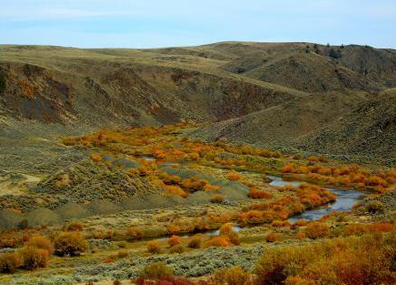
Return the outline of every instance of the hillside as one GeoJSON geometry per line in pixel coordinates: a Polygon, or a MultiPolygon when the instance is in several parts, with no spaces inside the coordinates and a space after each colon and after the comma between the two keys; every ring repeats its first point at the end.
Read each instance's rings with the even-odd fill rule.
{"type": "Polygon", "coordinates": [[[336,121],[355,107],[361,102],[365,102],[370,95],[363,92],[359,93],[349,92],[342,93],[334,92],[315,94],[300,98],[293,99],[279,105],[246,115],[241,117],[228,120],[217,123],[204,127],[193,133],[196,136],[211,140],[221,140],[236,141],[240,143],[244,142],[272,147],[279,145],[292,145],[293,140],[297,138],[308,134],[313,131],[333,122],[336,121]]]}
{"type": "MultiPolygon", "coordinates": [[[[216,123],[203,131],[202,136],[212,139],[223,137],[233,140],[274,146],[285,145],[304,148],[305,143],[298,143],[298,138],[329,124],[351,111],[359,103],[387,89],[396,87],[396,54],[394,50],[380,49],[364,46],[324,46],[305,43],[277,43],[223,42],[203,46],[155,49],[82,49],[47,46],[24,46],[2,45],[0,53],[0,119],[1,145],[15,145],[15,148],[1,148],[2,155],[7,158],[2,164],[11,167],[47,170],[59,163],[59,153],[66,159],[61,164],[67,167],[69,158],[74,163],[79,154],[70,156],[69,151],[54,143],[60,135],[85,133],[100,128],[122,128],[137,126],[172,124],[180,122],[216,123]],[[39,163],[32,163],[34,157],[39,157],[39,163]]],[[[312,149],[323,151],[325,147],[312,149]]],[[[334,151],[341,154],[334,145],[334,151]]]]}
{"type": "Polygon", "coordinates": [[[350,154],[363,154],[367,156],[394,160],[396,152],[396,92],[393,90],[382,93],[376,97],[364,102],[360,104],[350,112],[340,118],[333,123],[297,140],[300,148],[324,153],[341,154],[349,153],[350,154]]]}

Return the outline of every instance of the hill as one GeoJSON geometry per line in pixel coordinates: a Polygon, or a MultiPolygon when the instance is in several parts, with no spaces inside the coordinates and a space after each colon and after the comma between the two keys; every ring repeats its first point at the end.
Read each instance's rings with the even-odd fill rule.
{"type": "MultiPolygon", "coordinates": [[[[172,124],[182,122],[215,123],[203,132],[203,137],[213,138],[226,137],[233,140],[264,144],[272,146],[287,145],[304,148],[305,142],[298,143],[299,138],[330,124],[352,110],[360,103],[387,89],[396,87],[396,51],[388,49],[377,49],[366,46],[325,46],[307,43],[279,43],[223,42],[203,46],[155,49],[82,49],[48,46],[25,46],[1,45],[0,62],[0,106],[1,144],[16,147],[2,149],[2,156],[8,158],[5,165],[22,167],[39,154],[55,157],[64,152],[61,146],[52,144],[60,135],[85,133],[100,128],[121,128],[137,126],[172,124]]],[[[58,160],[54,160],[28,166],[37,169],[50,169],[58,160]]],[[[69,158],[69,153],[65,150],[64,157],[69,158]]]]}

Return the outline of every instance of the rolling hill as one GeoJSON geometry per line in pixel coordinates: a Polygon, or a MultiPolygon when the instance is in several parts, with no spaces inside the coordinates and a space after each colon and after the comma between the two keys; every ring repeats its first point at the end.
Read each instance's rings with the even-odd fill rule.
{"type": "MultiPolygon", "coordinates": [[[[62,134],[81,133],[100,128],[123,128],[133,126],[159,125],[186,122],[213,124],[197,131],[195,135],[209,139],[225,138],[235,141],[266,145],[273,147],[289,147],[320,152],[368,154],[366,147],[357,147],[367,140],[367,131],[357,132],[354,138],[354,147],[341,138],[350,138],[343,130],[351,122],[360,127],[360,120],[374,120],[369,124],[374,124],[381,119],[372,115],[366,116],[366,110],[360,104],[382,104],[378,112],[385,112],[383,108],[389,108],[386,95],[378,95],[386,90],[396,87],[396,51],[389,49],[377,49],[366,46],[325,46],[307,43],[279,43],[223,42],[203,46],[155,49],[82,49],[48,46],[25,46],[1,45],[0,60],[0,119],[2,144],[11,144],[21,137],[33,137],[37,146],[37,138],[54,138],[62,134]]],[[[379,151],[382,156],[386,148],[380,144],[391,139],[379,133],[374,140],[379,143],[373,146],[373,152],[379,151]]],[[[17,148],[10,156],[19,156],[17,148]]]]}

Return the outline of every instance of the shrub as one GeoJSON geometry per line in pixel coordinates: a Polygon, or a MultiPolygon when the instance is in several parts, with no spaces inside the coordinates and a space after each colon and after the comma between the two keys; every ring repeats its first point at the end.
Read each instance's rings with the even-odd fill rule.
{"type": "Polygon", "coordinates": [[[272,194],[263,190],[258,190],[258,189],[254,187],[252,188],[251,188],[249,192],[248,197],[254,199],[270,199],[274,196],[272,194]]]}
{"type": "Polygon", "coordinates": [[[220,236],[216,236],[218,237],[214,237],[208,241],[207,241],[205,245],[208,247],[226,247],[231,245],[231,243],[228,237],[220,236]]]}
{"type": "Polygon", "coordinates": [[[213,185],[207,184],[209,185],[205,185],[203,189],[204,191],[208,192],[212,191],[216,191],[219,190],[220,187],[215,185],[213,185]]]}
{"type": "Polygon", "coordinates": [[[168,239],[168,243],[170,247],[172,247],[180,244],[181,242],[181,241],[180,237],[179,237],[175,235],[174,235],[168,239]]]}
{"type": "Polygon", "coordinates": [[[305,230],[305,233],[308,238],[313,239],[322,238],[327,236],[329,232],[329,228],[327,225],[320,222],[315,222],[308,224],[305,230]]]}
{"type": "Polygon", "coordinates": [[[220,229],[220,235],[227,235],[233,231],[233,224],[231,223],[225,223],[227,224],[223,224],[220,229]]]}
{"type": "Polygon", "coordinates": [[[293,163],[291,163],[286,165],[282,168],[282,172],[285,173],[294,173],[296,170],[296,165],[293,163]]]}
{"type": "Polygon", "coordinates": [[[54,247],[52,243],[49,239],[44,236],[36,236],[32,238],[24,245],[32,247],[36,247],[40,249],[47,250],[50,256],[54,251],[54,247]]]}
{"type": "Polygon", "coordinates": [[[237,181],[241,179],[242,179],[242,175],[236,172],[231,172],[227,175],[227,179],[231,181],[237,181]]]}
{"type": "Polygon", "coordinates": [[[160,245],[158,241],[149,241],[147,244],[147,251],[153,254],[159,253],[161,249],[160,245]]]}
{"type": "Polygon", "coordinates": [[[72,232],[73,231],[82,231],[83,229],[83,224],[80,222],[73,222],[68,225],[67,224],[66,231],[72,232]]]}
{"type": "Polygon", "coordinates": [[[155,262],[145,266],[141,273],[139,275],[140,278],[145,279],[151,279],[155,280],[164,279],[169,279],[173,278],[173,270],[166,265],[165,263],[161,262],[155,262]]]}
{"type": "Polygon", "coordinates": [[[185,247],[179,244],[179,245],[172,246],[169,251],[171,254],[175,254],[176,253],[180,254],[184,252],[185,252],[185,247]]]}
{"type": "Polygon", "coordinates": [[[193,249],[197,249],[201,248],[202,242],[201,237],[199,236],[194,236],[188,243],[188,247],[193,249]]]}
{"type": "Polygon", "coordinates": [[[257,279],[257,283],[260,285],[274,285],[281,284],[285,281],[288,276],[287,268],[288,268],[292,265],[299,269],[306,261],[305,259],[306,255],[302,255],[303,251],[299,248],[276,247],[268,249],[265,254],[261,257],[256,269],[257,279]]]}
{"type": "Polygon", "coordinates": [[[246,285],[249,283],[250,279],[250,275],[249,273],[244,271],[240,266],[238,266],[236,267],[230,268],[225,270],[224,278],[227,284],[230,285],[246,285]]]}
{"type": "Polygon", "coordinates": [[[382,212],[384,208],[384,204],[380,201],[376,200],[374,200],[367,202],[365,205],[366,211],[372,214],[374,214],[382,212]]]}
{"type": "Polygon", "coordinates": [[[14,273],[17,269],[18,268],[22,266],[24,262],[23,259],[22,255],[18,252],[12,252],[8,253],[4,253],[0,255],[0,273],[14,273]]]}
{"type": "Polygon", "coordinates": [[[56,239],[54,244],[55,246],[55,254],[59,256],[78,256],[82,253],[88,249],[88,243],[85,238],[84,238],[80,232],[66,232],[62,234],[57,238],[56,239]]]}
{"type": "Polygon", "coordinates": [[[22,255],[23,261],[23,268],[27,269],[28,270],[34,270],[38,268],[44,268],[48,266],[49,258],[49,254],[47,250],[41,249],[34,247],[30,246],[26,246],[20,250],[20,254],[22,255]]]}
{"type": "Polygon", "coordinates": [[[285,284],[288,285],[314,285],[319,284],[328,285],[332,284],[355,285],[388,284],[393,284],[396,280],[394,274],[394,263],[396,243],[396,239],[394,235],[390,234],[386,235],[377,234],[373,235],[365,235],[360,238],[351,237],[347,238],[339,238],[317,243],[300,246],[288,246],[272,248],[267,250],[258,263],[256,270],[258,284],[265,285],[285,284]]]}
{"type": "Polygon", "coordinates": [[[140,229],[131,227],[127,231],[127,235],[129,240],[139,239],[143,237],[143,234],[141,230],[140,229]]]}
{"type": "Polygon", "coordinates": [[[223,195],[219,194],[216,194],[212,196],[210,201],[213,203],[223,203],[225,201],[225,197],[223,195]]]}
{"type": "Polygon", "coordinates": [[[266,237],[266,241],[268,242],[272,242],[279,241],[280,239],[279,235],[276,233],[273,232],[269,233],[266,237]]]}
{"type": "Polygon", "coordinates": [[[236,245],[240,245],[241,241],[240,242],[239,234],[236,232],[233,231],[231,232],[227,235],[229,240],[232,243],[230,244],[236,245]]]}
{"type": "Polygon", "coordinates": [[[348,224],[350,225],[346,225],[343,229],[343,235],[346,236],[360,236],[367,232],[367,231],[366,227],[362,224],[348,224]]]}
{"type": "Polygon", "coordinates": [[[102,157],[100,154],[91,154],[90,157],[94,162],[101,162],[103,158],[102,157]]]}

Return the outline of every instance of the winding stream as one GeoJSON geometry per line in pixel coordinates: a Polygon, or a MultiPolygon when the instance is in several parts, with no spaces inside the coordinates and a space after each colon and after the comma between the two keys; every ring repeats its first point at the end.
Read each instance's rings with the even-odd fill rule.
{"type": "MultiPolygon", "coordinates": [[[[319,208],[318,209],[310,210],[305,212],[300,215],[293,217],[289,219],[290,222],[294,222],[300,219],[311,220],[317,220],[330,213],[334,211],[341,212],[345,212],[351,210],[354,204],[361,200],[365,195],[364,193],[352,190],[341,190],[339,189],[325,188],[337,195],[337,199],[335,202],[319,208]]],[[[297,187],[301,185],[301,182],[295,181],[286,181],[279,177],[273,176],[268,176],[272,181],[270,185],[278,187],[286,186],[291,185],[297,187]]]]}

